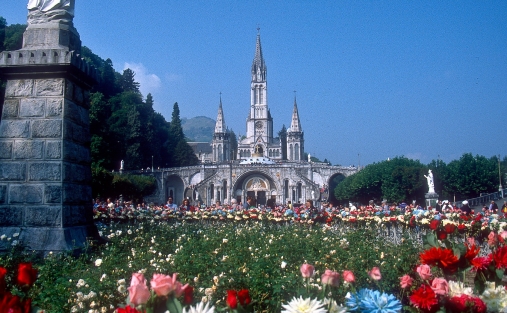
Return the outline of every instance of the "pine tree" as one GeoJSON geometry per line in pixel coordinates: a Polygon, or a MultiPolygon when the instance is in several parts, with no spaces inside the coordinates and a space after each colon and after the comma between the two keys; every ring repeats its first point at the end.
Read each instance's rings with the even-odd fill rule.
{"type": "Polygon", "coordinates": [[[133,71],[129,68],[128,68],[123,71],[121,85],[123,91],[129,91],[137,93],[141,92],[139,90],[140,85],[139,83],[135,81],[135,72],[133,71]]]}

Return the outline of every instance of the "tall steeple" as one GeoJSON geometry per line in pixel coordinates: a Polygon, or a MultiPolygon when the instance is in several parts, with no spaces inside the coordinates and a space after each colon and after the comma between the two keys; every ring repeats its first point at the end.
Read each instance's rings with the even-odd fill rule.
{"type": "Polygon", "coordinates": [[[294,106],[293,110],[291,123],[290,130],[292,132],[301,132],[302,130],[301,124],[300,122],[298,110],[297,106],[296,95],[294,98],[294,106]]]}
{"type": "Polygon", "coordinates": [[[212,145],[212,158],[213,162],[221,162],[225,161],[230,160],[230,148],[229,133],[226,128],[225,121],[223,114],[221,94],[220,95],[220,100],[217,117],[215,128],[211,145],[212,145]]]}
{"type": "Polygon", "coordinates": [[[223,116],[222,102],[221,95],[220,96],[220,100],[217,117],[216,121],[215,132],[216,133],[223,133],[226,131],[225,120],[223,116]]]}
{"type": "Polygon", "coordinates": [[[266,76],[267,70],[263,56],[260,38],[260,28],[257,28],[258,32],[256,42],[256,47],[255,54],[252,65],[252,81],[255,82],[265,82],[266,80],[266,76]]]}

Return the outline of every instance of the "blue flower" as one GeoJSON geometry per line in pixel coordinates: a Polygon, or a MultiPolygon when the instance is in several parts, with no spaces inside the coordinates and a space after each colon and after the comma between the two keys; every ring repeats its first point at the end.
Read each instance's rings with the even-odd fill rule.
{"type": "Polygon", "coordinates": [[[350,295],[346,303],[350,311],[356,311],[364,313],[394,313],[401,312],[402,307],[401,303],[394,295],[390,294],[382,293],[368,289],[362,289],[356,294],[350,295]]]}

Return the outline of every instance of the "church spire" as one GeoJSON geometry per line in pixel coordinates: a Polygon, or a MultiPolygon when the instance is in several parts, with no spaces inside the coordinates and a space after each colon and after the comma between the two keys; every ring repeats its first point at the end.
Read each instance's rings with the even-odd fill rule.
{"type": "Polygon", "coordinates": [[[302,132],[301,124],[300,122],[298,110],[297,106],[296,95],[294,98],[294,106],[292,115],[292,119],[290,129],[291,132],[302,132]]]}
{"type": "Polygon", "coordinates": [[[215,132],[216,133],[223,133],[226,131],[225,120],[223,116],[222,101],[221,96],[221,92],[220,95],[220,100],[217,117],[216,121],[215,132]]]}
{"type": "Polygon", "coordinates": [[[266,80],[266,67],[262,52],[262,50],[260,38],[260,28],[257,28],[258,32],[256,42],[256,47],[255,54],[252,65],[252,81],[254,81],[261,82],[266,80]]]}

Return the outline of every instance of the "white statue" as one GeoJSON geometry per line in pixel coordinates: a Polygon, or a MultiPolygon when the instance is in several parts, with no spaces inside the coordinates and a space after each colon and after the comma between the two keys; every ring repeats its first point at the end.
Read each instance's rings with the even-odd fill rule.
{"type": "Polygon", "coordinates": [[[124,162],[125,161],[121,160],[120,165],[120,171],[123,171],[124,169],[124,162]]]}
{"type": "Polygon", "coordinates": [[[28,20],[28,24],[38,24],[50,22],[72,23],[74,15],[75,0],[29,0],[27,7],[29,11],[28,20]]]}
{"type": "Polygon", "coordinates": [[[428,175],[423,175],[426,177],[428,185],[429,190],[428,193],[435,193],[434,185],[434,181],[433,176],[431,169],[429,170],[428,171],[428,175]]]}
{"type": "Polygon", "coordinates": [[[315,192],[313,189],[311,192],[312,199],[315,199],[315,192]]]}
{"type": "Polygon", "coordinates": [[[311,155],[312,154],[308,153],[308,162],[311,162],[311,155]]]}

